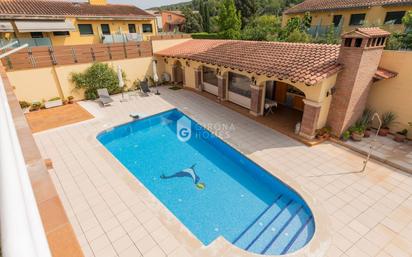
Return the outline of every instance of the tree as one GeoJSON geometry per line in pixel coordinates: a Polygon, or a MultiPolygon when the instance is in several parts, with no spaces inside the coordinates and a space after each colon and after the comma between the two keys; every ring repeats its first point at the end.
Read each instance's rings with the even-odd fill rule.
{"type": "Polygon", "coordinates": [[[185,7],[182,12],[182,13],[185,17],[185,19],[184,32],[189,33],[193,33],[202,32],[203,30],[202,23],[202,19],[199,13],[194,13],[192,9],[188,7],[185,7]]]}
{"type": "Polygon", "coordinates": [[[311,42],[311,38],[310,35],[303,31],[301,31],[297,29],[296,29],[290,33],[289,34],[286,38],[285,41],[290,42],[300,42],[304,43],[311,42]]]}
{"type": "Polygon", "coordinates": [[[220,37],[228,39],[240,39],[241,23],[241,17],[240,12],[238,12],[235,6],[234,0],[223,0],[220,5],[219,20],[219,33],[220,37]]]}
{"type": "MultiPolygon", "coordinates": [[[[122,90],[119,86],[119,82],[117,73],[112,67],[107,64],[101,63],[94,63],[83,72],[75,73],[71,73],[70,77],[71,81],[75,84],[75,89],[84,89],[85,98],[93,100],[98,97],[97,93],[97,89],[106,88],[110,94],[114,94],[122,92],[122,90]]],[[[123,71],[122,75],[124,80],[126,80],[126,75],[123,71]]]]}
{"type": "Polygon", "coordinates": [[[280,18],[274,15],[265,15],[259,16],[254,18],[244,29],[242,33],[242,39],[248,40],[267,41],[276,41],[278,38],[278,34],[281,28],[281,23],[280,18]]]}
{"type": "Polygon", "coordinates": [[[293,42],[309,42],[305,40],[310,40],[311,36],[307,34],[308,29],[310,28],[311,22],[311,17],[309,13],[308,12],[304,14],[303,18],[298,17],[294,17],[288,20],[287,24],[286,24],[285,28],[282,29],[279,36],[281,40],[293,42]]]}
{"type": "Polygon", "coordinates": [[[244,28],[256,14],[257,12],[258,7],[257,2],[256,0],[235,0],[235,3],[236,9],[240,11],[242,24],[242,28],[244,28]]]}
{"type": "Polygon", "coordinates": [[[210,17],[209,6],[209,2],[206,0],[200,0],[199,5],[199,12],[202,18],[202,22],[204,31],[206,32],[210,32],[210,17]]]}
{"type": "Polygon", "coordinates": [[[405,25],[406,29],[406,31],[408,31],[412,30],[412,11],[408,11],[404,16],[402,19],[402,23],[405,25]]]}
{"type": "Polygon", "coordinates": [[[281,14],[284,9],[285,5],[284,1],[280,0],[260,0],[258,4],[258,9],[257,14],[259,15],[263,15],[265,14],[270,15],[272,14],[277,16],[281,16],[281,14]]]}

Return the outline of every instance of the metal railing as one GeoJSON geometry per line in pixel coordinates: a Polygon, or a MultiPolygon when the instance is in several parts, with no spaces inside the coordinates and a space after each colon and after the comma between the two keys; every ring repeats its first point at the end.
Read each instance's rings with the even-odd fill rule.
{"type": "Polygon", "coordinates": [[[0,209],[1,249],[3,257],[14,257],[18,256],[31,257],[51,257],[50,251],[32,188],[16,131],[2,78],[0,80],[0,165],[0,209]]]}
{"type": "MultiPolygon", "coordinates": [[[[307,32],[309,34],[313,37],[321,37],[325,36],[330,32],[331,28],[331,26],[320,25],[316,25],[309,28],[307,32]]],[[[338,37],[340,36],[341,31],[341,27],[339,26],[333,28],[335,36],[338,37]]]]}
{"type": "Polygon", "coordinates": [[[24,45],[24,44],[28,44],[29,47],[42,46],[51,46],[52,44],[50,38],[45,37],[47,38],[13,38],[9,40],[5,39],[0,39],[0,47],[4,46],[11,43],[12,42],[17,42],[17,44],[13,47],[18,47],[24,45]]]}
{"type": "Polygon", "coordinates": [[[143,41],[143,35],[139,33],[125,33],[121,34],[118,34],[102,35],[102,43],[106,44],[121,43],[134,42],[143,41]]]}

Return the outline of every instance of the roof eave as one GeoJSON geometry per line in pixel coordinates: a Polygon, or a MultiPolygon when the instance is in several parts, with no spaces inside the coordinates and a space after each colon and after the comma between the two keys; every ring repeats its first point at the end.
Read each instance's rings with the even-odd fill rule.
{"type": "Polygon", "coordinates": [[[54,20],[58,19],[59,20],[63,20],[67,18],[74,18],[82,20],[145,20],[156,19],[156,17],[154,16],[139,15],[137,16],[87,16],[65,15],[26,15],[22,14],[10,15],[3,15],[5,14],[1,15],[0,20],[54,20]]]}

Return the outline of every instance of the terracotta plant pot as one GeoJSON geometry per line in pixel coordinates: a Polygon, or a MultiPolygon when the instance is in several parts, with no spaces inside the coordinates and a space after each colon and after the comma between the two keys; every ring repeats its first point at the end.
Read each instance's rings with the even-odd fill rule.
{"type": "Polygon", "coordinates": [[[365,130],[364,135],[365,138],[369,138],[371,136],[372,132],[370,129],[366,129],[368,130],[365,130]]]}
{"type": "Polygon", "coordinates": [[[403,141],[404,143],[406,139],[406,135],[401,134],[397,133],[396,132],[394,139],[394,141],[402,143],[403,141]]]}
{"type": "Polygon", "coordinates": [[[363,136],[364,138],[364,133],[359,133],[353,132],[351,135],[352,140],[357,141],[362,141],[363,136]]]}
{"type": "Polygon", "coordinates": [[[389,128],[381,128],[378,133],[379,136],[387,136],[389,133],[389,128]]]}

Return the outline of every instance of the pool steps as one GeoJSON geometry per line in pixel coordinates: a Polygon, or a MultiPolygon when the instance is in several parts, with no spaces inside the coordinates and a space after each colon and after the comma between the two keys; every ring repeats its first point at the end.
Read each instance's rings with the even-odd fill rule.
{"type": "Polygon", "coordinates": [[[285,195],[278,195],[275,201],[258,216],[233,242],[238,247],[254,253],[269,255],[276,255],[289,253],[301,248],[306,244],[314,230],[314,224],[313,217],[305,211],[305,207],[301,204],[292,200],[285,195]]]}

